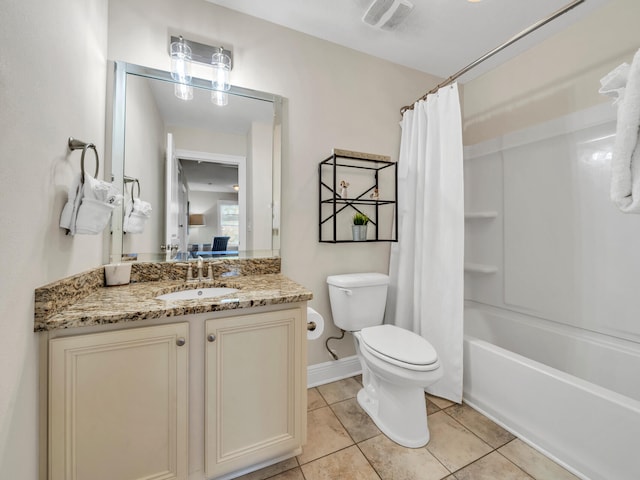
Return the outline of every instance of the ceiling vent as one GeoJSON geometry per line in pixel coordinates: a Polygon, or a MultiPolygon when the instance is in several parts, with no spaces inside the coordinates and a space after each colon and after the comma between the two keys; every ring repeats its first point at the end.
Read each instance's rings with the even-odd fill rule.
{"type": "Polygon", "coordinates": [[[414,5],[407,0],[374,0],[367,10],[362,19],[363,22],[374,27],[387,30],[394,30],[401,24],[413,9],[414,5]]]}

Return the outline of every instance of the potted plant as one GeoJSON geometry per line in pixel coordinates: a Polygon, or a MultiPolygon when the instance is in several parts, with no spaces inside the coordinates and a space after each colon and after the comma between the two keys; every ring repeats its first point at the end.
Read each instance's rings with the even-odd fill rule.
{"type": "Polygon", "coordinates": [[[367,235],[367,225],[369,221],[369,217],[361,212],[357,212],[353,217],[352,233],[354,241],[366,241],[367,235]]]}

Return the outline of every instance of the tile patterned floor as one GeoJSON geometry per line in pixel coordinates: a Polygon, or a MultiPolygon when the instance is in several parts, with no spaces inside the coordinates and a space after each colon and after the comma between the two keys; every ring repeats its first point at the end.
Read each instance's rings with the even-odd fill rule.
{"type": "Polygon", "coordinates": [[[360,377],[355,377],[308,389],[308,440],[299,456],[241,477],[244,480],[450,480],[578,480],[573,475],[465,404],[457,405],[447,400],[427,395],[427,408],[431,439],[426,447],[415,449],[401,447],[384,436],[358,405],[355,397],[361,386],[360,377]]]}

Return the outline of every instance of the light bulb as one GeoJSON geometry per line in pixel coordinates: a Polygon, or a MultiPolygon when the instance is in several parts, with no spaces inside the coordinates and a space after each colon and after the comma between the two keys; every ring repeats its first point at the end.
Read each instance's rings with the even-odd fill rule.
{"type": "Polygon", "coordinates": [[[224,92],[215,90],[211,92],[211,102],[216,105],[219,106],[226,106],[228,103],[228,94],[224,92]]]}
{"type": "Polygon", "coordinates": [[[213,90],[226,91],[230,89],[230,80],[231,60],[229,56],[225,54],[223,48],[219,46],[219,52],[212,54],[212,62],[213,69],[212,86],[213,90]]]}
{"type": "Polygon", "coordinates": [[[189,85],[186,85],[182,83],[174,84],[174,92],[175,96],[182,100],[188,101],[193,99],[193,87],[189,85]]]}
{"type": "Polygon", "coordinates": [[[170,47],[171,61],[171,75],[174,80],[183,83],[189,83],[191,80],[191,62],[192,58],[191,49],[184,41],[183,37],[180,37],[179,41],[171,43],[170,47]]]}

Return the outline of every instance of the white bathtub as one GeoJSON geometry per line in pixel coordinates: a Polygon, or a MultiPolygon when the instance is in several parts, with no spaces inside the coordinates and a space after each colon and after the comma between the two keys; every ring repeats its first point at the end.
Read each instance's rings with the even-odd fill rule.
{"type": "Polygon", "coordinates": [[[640,345],[600,336],[525,315],[468,301],[465,306],[464,375],[464,400],[582,478],[592,480],[640,480],[640,345]]]}

